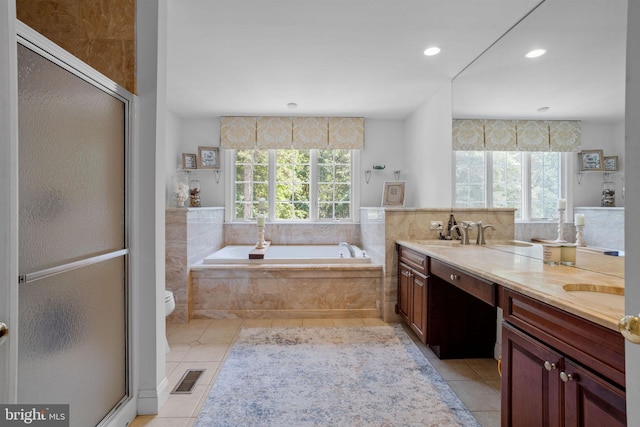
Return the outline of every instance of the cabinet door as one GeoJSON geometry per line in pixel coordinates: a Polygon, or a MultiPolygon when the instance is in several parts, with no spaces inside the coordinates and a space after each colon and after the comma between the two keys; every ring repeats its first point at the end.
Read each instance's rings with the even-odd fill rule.
{"type": "Polygon", "coordinates": [[[502,379],[502,427],[533,427],[562,426],[562,385],[559,374],[564,362],[563,357],[537,341],[503,322],[502,379]]]}
{"type": "Polygon", "coordinates": [[[427,333],[427,289],[428,277],[413,271],[411,284],[412,288],[412,295],[410,308],[411,310],[411,328],[418,336],[425,345],[427,341],[426,331],[427,333]]]}
{"type": "Polygon", "coordinates": [[[411,325],[409,317],[411,296],[410,294],[412,286],[411,284],[412,278],[412,273],[410,268],[401,262],[398,268],[398,290],[397,301],[398,313],[404,321],[411,325]]]}
{"type": "Polygon", "coordinates": [[[626,414],[625,393],[615,386],[570,361],[566,361],[565,368],[560,378],[565,382],[565,427],[598,427],[605,426],[609,427],[626,426],[626,414]]]}

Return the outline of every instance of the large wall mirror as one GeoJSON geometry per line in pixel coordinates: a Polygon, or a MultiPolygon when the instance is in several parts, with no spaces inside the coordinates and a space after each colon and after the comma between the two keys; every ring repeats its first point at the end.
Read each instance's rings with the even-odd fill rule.
{"type": "MultiPolygon", "coordinates": [[[[616,207],[624,207],[624,137],[627,0],[543,0],[527,15],[466,68],[453,81],[452,118],[548,120],[580,120],[582,124],[582,149],[602,149],[605,156],[618,156],[620,169],[616,174],[605,174],[601,172],[577,173],[577,160],[567,173],[567,190],[572,196],[573,207],[600,207],[603,180],[613,180],[617,188],[616,207]],[[525,58],[526,54],[535,49],[546,49],[546,54],[535,58],[525,58]]],[[[573,222],[572,215],[566,221],[573,222]]]]}
{"type": "Polygon", "coordinates": [[[541,3],[453,80],[453,118],[477,118],[553,120],[563,119],[613,123],[624,121],[627,0],[546,0],[541,3]],[[538,58],[528,59],[524,54],[542,47],[548,51],[538,58]]]}

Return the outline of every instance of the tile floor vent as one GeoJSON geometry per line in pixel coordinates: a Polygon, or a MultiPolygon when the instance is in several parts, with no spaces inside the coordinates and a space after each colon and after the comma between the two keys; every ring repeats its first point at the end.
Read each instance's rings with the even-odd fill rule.
{"type": "Polygon", "coordinates": [[[172,391],[171,394],[188,394],[192,393],[195,386],[200,376],[204,373],[204,369],[188,369],[182,377],[176,386],[172,391]]]}

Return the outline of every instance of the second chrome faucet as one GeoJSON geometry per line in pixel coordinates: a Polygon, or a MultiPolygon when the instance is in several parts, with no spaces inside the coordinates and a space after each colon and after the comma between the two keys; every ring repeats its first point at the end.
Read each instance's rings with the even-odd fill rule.
{"type": "Polygon", "coordinates": [[[455,229],[459,230],[462,235],[461,245],[470,245],[469,236],[470,228],[475,226],[477,229],[476,245],[486,245],[485,236],[485,230],[488,228],[495,230],[494,226],[490,224],[484,225],[481,221],[475,222],[461,221],[461,223],[452,227],[452,230],[455,229]]]}

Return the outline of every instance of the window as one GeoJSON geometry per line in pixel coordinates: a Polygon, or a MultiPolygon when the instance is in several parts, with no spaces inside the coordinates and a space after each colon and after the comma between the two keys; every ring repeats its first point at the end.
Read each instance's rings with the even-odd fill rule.
{"type": "Polygon", "coordinates": [[[557,202],[562,190],[562,162],[564,153],[552,152],[512,152],[490,151],[454,151],[455,171],[455,198],[454,205],[460,207],[509,207],[517,209],[515,219],[530,220],[552,219],[557,216],[557,202]]]}
{"type": "Polygon", "coordinates": [[[264,197],[267,201],[268,216],[272,221],[345,220],[352,220],[352,168],[353,156],[351,150],[285,149],[269,150],[239,150],[235,151],[234,216],[233,220],[250,220],[256,217],[258,200],[264,197]]]}
{"type": "Polygon", "coordinates": [[[235,169],[235,183],[234,188],[235,198],[235,218],[239,220],[248,220],[257,216],[257,203],[260,198],[264,198],[268,200],[269,174],[269,160],[268,151],[258,150],[239,150],[236,152],[235,169]]]}

